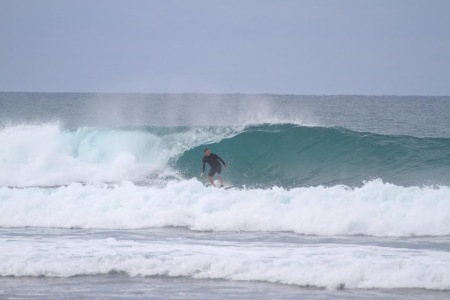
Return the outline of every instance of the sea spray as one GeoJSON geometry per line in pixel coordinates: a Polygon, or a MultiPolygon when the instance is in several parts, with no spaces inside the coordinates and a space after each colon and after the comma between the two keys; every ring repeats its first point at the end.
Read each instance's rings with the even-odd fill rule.
{"type": "Polygon", "coordinates": [[[8,126],[0,129],[0,185],[21,187],[32,186],[46,186],[63,185],[75,182],[117,182],[125,180],[142,181],[151,178],[159,177],[181,178],[179,174],[172,166],[173,162],[187,150],[202,144],[218,142],[223,138],[232,136],[238,132],[235,128],[208,127],[204,128],[187,128],[183,127],[171,128],[144,127],[104,128],[89,128],[85,127],[74,130],[66,130],[58,124],[49,124],[8,126]]]}

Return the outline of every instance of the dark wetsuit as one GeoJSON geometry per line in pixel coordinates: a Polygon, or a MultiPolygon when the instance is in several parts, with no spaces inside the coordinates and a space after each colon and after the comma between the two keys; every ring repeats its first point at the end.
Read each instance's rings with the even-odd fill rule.
{"type": "Polygon", "coordinates": [[[220,162],[225,165],[225,162],[217,155],[213,153],[211,153],[210,156],[204,156],[202,162],[203,160],[203,173],[205,170],[205,163],[207,163],[209,164],[211,168],[208,174],[210,177],[214,176],[216,172],[219,174],[221,174],[221,166],[220,162]]]}

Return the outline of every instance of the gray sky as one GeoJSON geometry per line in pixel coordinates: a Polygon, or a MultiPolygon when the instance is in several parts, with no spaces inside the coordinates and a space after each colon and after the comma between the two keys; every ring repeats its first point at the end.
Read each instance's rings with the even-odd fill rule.
{"type": "Polygon", "coordinates": [[[250,0],[230,1],[199,0],[195,1],[129,1],[0,0],[0,91],[99,92],[169,92],[311,94],[422,95],[450,95],[450,0],[369,0],[254,1],[250,0]]]}

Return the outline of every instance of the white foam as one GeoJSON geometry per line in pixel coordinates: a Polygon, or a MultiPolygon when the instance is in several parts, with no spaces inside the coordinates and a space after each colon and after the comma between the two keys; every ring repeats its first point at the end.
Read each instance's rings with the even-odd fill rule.
{"type": "Polygon", "coordinates": [[[136,129],[103,129],[81,128],[75,131],[65,131],[57,124],[44,124],[42,125],[26,125],[8,126],[0,129],[0,186],[15,186],[60,185],[75,182],[111,182],[126,180],[138,181],[150,177],[177,176],[177,172],[168,166],[168,162],[177,157],[187,150],[201,144],[215,142],[235,134],[240,129],[226,128],[192,128],[188,130],[157,135],[148,131],[136,129]]]}
{"type": "Polygon", "coordinates": [[[20,189],[0,188],[0,227],[18,227],[29,226],[42,227],[126,229],[172,226],[181,226],[196,230],[233,231],[288,231],[302,234],[325,235],[416,236],[437,236],[450,235],[450,188],[444,186],[437,188],[401,187],[379,181],[368,182],[363,187],[354,189],[343,186],[296,188],[288,190],[282,188],[243,190],[224,190],[204,187],[197,179],[170,183],[165,188],[140,186],[127,182],[110,186],[103,184],[89,184],[84,186],[76,183],[53,189],[32,188],[20,189]]]}
{"type": "Polygon", "coordinates": [[[165,241],[154,241],[105,238],[85,239],[72,237],[68,238],[37,238],[31,237],[0,238],[0,276],[50,276],[65,277],[69,276],[107,274],[111,272],[123,272],[131,276],[183,276],[195,278],[258,281],[309,286],[325,287],[330,289],[343,288],[420,288],[450,290],[450,253],[438,251],[391,248],[361,245],[307,244],[281,244],[271,243],[269,247],[263,243],[225,242],[227,241],[194,243],[177,239],[165,241]]]}

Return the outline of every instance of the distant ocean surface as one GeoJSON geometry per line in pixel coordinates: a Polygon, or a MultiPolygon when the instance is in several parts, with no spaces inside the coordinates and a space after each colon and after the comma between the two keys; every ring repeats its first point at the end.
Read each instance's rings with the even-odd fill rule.
{"type": "Polygon", "coordinates": [[[295,299],[450,299],[450,97],[388,96],[307,96],[281,95],[17,93],[0,93],[0,298],[101,298],[123,297],[137,299],[157,298],[210,299],[236,298],[295,299]],[[204,147],[219,155],[230,165],[223,173],[228,190],[205,187],[206,179],[200,177],[204,147]]]}

